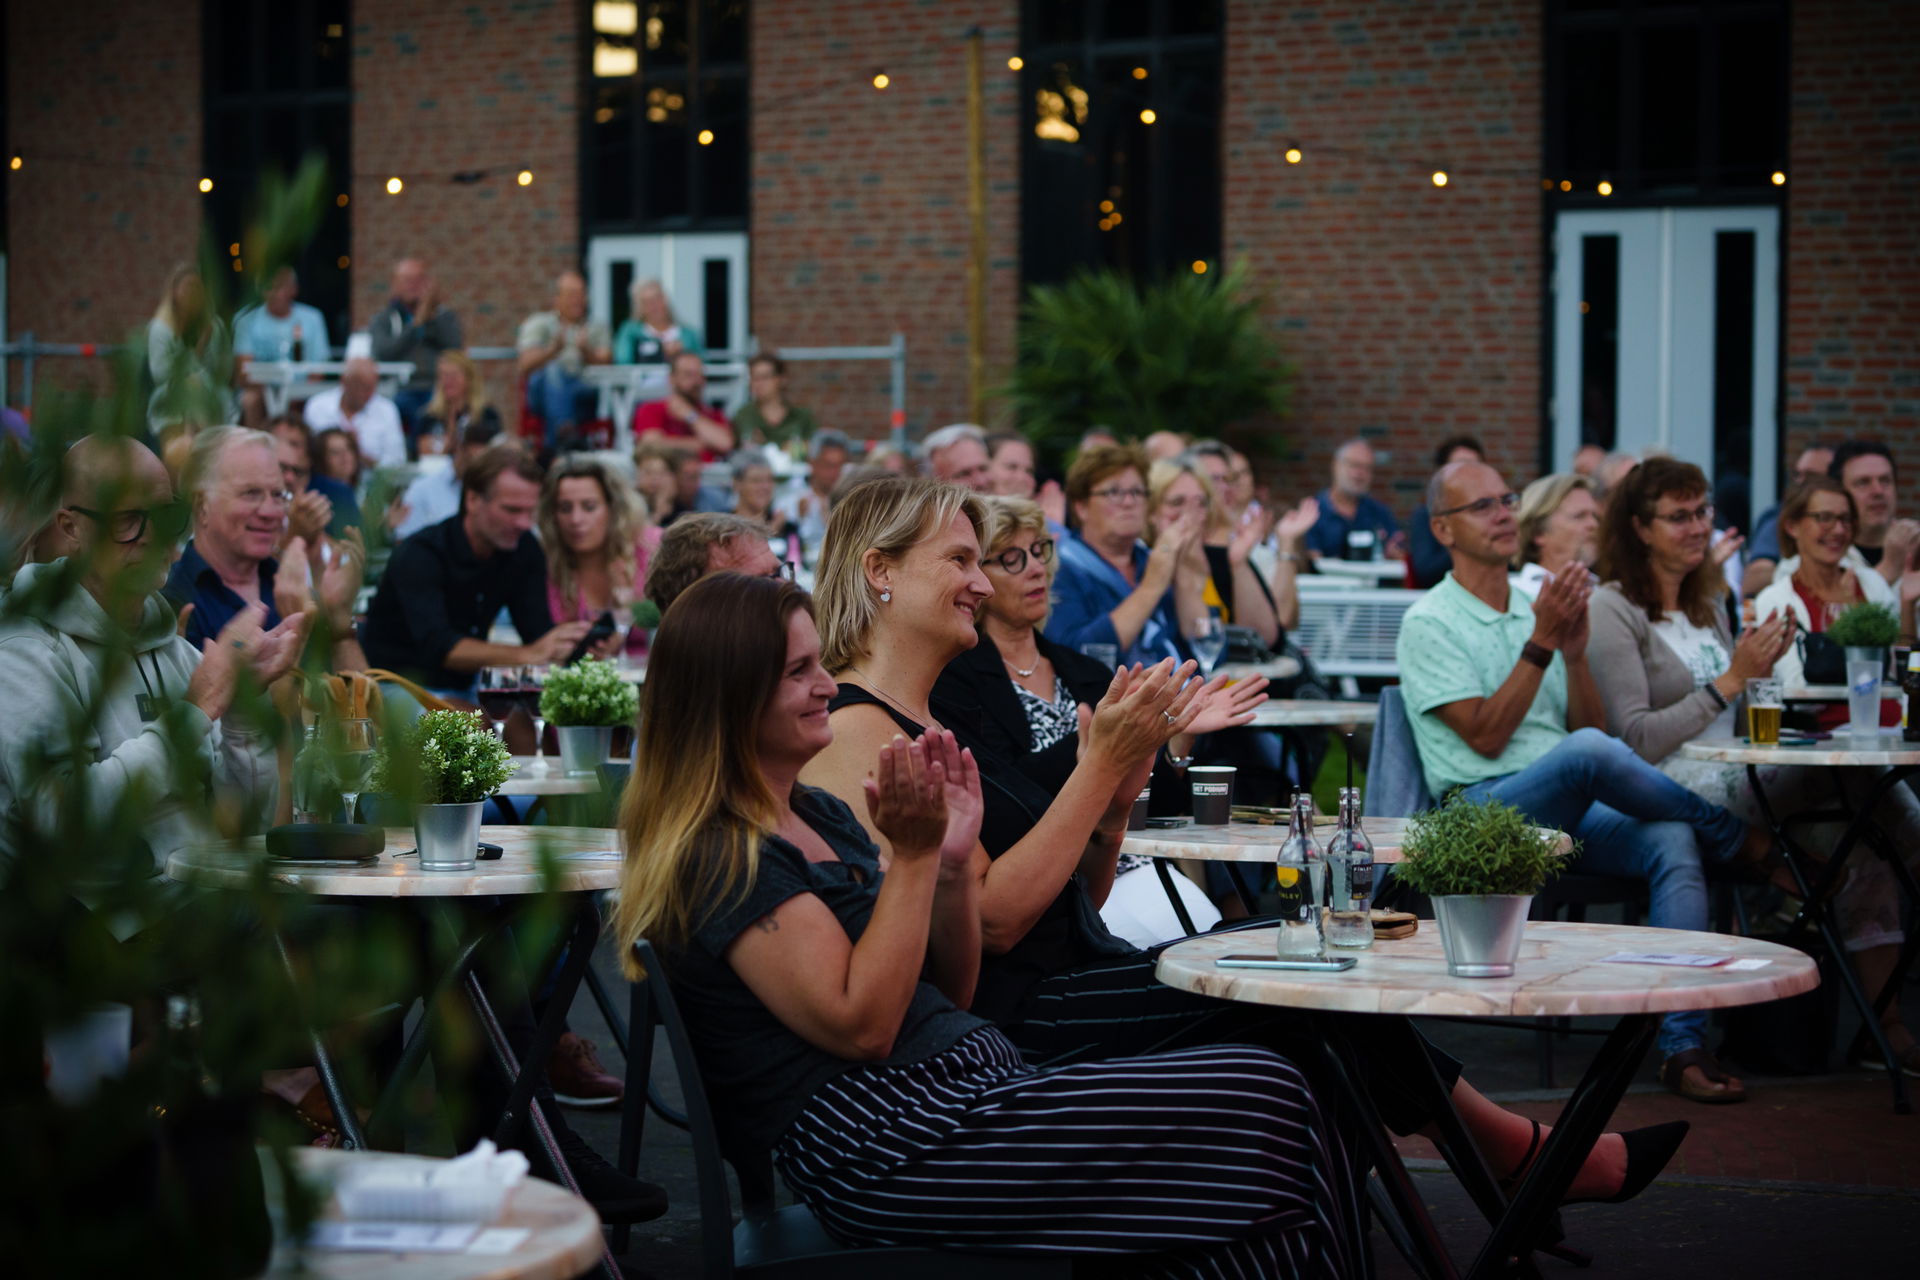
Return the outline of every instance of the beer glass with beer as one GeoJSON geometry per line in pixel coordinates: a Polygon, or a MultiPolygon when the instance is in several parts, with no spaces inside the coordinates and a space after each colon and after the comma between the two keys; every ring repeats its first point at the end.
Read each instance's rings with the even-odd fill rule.
{"type": "Polygon", "coordinates": [[[1779,743],[1783,701],[1782,681],[1774,678],[1756,678],[1746,681],[1747,711],[1750,742],[1755,745],[1774,745],[1779,743]]]}

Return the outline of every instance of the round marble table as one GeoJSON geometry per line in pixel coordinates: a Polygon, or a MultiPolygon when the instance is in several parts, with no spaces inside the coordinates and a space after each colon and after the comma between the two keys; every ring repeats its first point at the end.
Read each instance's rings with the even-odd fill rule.
{"type": "Polygon", "coordinates": [[[1272,681],[1278,681],[1290,679],[1300,674],[1302,668],[1299,660],[1289,655],[1280,654],[1265,662],[1253,663],[1232,663],[1224,662],[1215,668],[1214,674],[1225,674],[1237,681],[1263,676],[1272,681]]]}
{"type": "MultiPolygon", "coordinates": [[[[1225,826],[1189,826],[1165,829],[1155,828],[1127,832],[1120,853],[1158,858],[1273,864],[1288,833],[1289,825],[1235,821],[1225,826]]],[[[1363,818],[1362,828],[1374,844],[1376,863],[1399,862],[1400,846],[1406,833],[1407,819],[1394,818],[1363,818]]],[[[1315,840],[1323,845],[1336,828],[1333,818],[1315,824],[1315,840]]]]}
{"type": "MultiPolygon", "coordinates": [[[[1744,766],[1758,807],[1800,889],[1802,905],[1793,928],[1818,931],[1833,955],[1845,950],[1830,901],[1832,887],[1840,885],[1844,864],[1856,845],[1871,839],[1870,854],[1887,857],[1909,906],[1920,906],[1920,896],[1897,851],[1879,847],[1878,836],[1870,836],[1878,804],[1886,795],[1920,773],[1920,743],[1906,742],[1897,730],[1865,735],[1838,732],[1824,741],[1757,745],[1738,737],[1701,738],[1681,746],[1681,758],[1744,766]],[[1797,814],[1779,814],[1767,790],[1771,767],[1824,768],[1834,772],[1834,800],[1818,808],[1850,814],[1847,824],[1821,865],[1802,844],[1809,827],[1795,821],[1797,814]],[[1839,780],[1847,770],[1867,773],[1864,789],[1849,793],[1839,780]]],[[[1886,1065],[1895,1112],[1904,1115],[1911,1111],[1907,1082],[1874,1011],[1874,994],[1865,991],[1850,965],[1841,965],[1836,973],[1886,1065]]],[[[1896,992],[1904,981],[1904,972],[1894,972],[1888,982],[1896,992]]]]}
{"type": "Polygon", "coordinates": [[[1371,725],[1377,721],[1378,707],[1375,702],[1271,699],[1257,709],[1247,728],[1281,728],[1327,726],[1352,726],[1371,725]]]}
{"type": "MultiPolygon", "coordinates": [[[[389,1252],[316,1250],[306,1253],[304,1268],[297,1269],[290,1247],[279,1247],[264,1280],[292,1280],[296,1275],[324,1280],[571,1280],[594,1266],[603,1256],[599,1218],[585,1200],[552,1183],[530,1176],[509,1194],[502,1214],[487,1227],[531,1232],[512,1249],[502,1254],[389,1252]]],[[[426,1157],[373,1152],[353,1152],[310,1149],[295,1152],[302,1174],[317,1181],[337,1182],[351,1169],[373,1163],[424,1165],[443,1163],[426,1157]]]]}
{"type": "Polygon", "coordinates": [[[596,795],[601,791],[599,776],[591,774],[570,774],[565,771],[561,761],[554,756],[512,756],[515,772],[496,794],[513,797],[579,795],[596,795]]]}
{"type": "Polygon", "coordinates": [[[1465,1017],[1525,1017],[1644,1014],[1760,1003],[1796,994],[1818,985],[1818,966],[1799,950],[1740,936],[1600,924],[1530,920],[1512,979],[1468,979],[1449,976],[1437,927],[1427,927],[1406,938],[1377,941],[1349,972],[1323,973],[1218,968],[1216,957],[1236,953],[1274,954],[1275,929],[1204,935],[1172,944],[1161,954],[1156,973],[1162,982],[1204,995],[1244,1002],[1340,1012],[1465,1017]],[[1756,967],[1691,968],[1603,962],[1604,957],[1621,952],[1686,952],[1762,962],[1756,967]]]}
{"type": "Polygon", "coordinates": [[[1404,580],[1407,571],[1405,560],[1375,559],[1354,561],[1322,556],[1314,560],[1314,571],[1319,574],[1342,577],[1357,578],[1381,582],[1404,580]]]}
{"type": "Polygon", "coordinates": [[[479,839],[503,847],[500,859],[477,862],[472,870],[440,871],[423,869],[411,854],[415,842],[411,827],[386,829],[386,850],[371,864],[328,866],[281,866],[266,858],[263,838],[180,850],[168,860],[167,877],[208,887],[243,888],[250,884],[256,868],[265,863],[269,881],[326,897],[472,897],[535,894],[548,887],[539,870],[538,851],[547,850],[558,860],[554,891],[573,894],[615,888],[621,868],[618,834],[609,828],[485,825],[479,839]]]}
{"type": "MultiPolygon", "coordinates": [[[[1799,950],[1746,938],[1687,931],[1542,921],[1528,922],[1516,974],[1509,979],[1462,979],[1448,975],[1437,928],[1424,929],[1407,938],[1379,940],[1345,972],[1221,969],[1213,961],[1226,953],[1273,954],[1275,929],[1250,929],[1186,939],[1164,949],[1156,973],[1166,984],[1206,996],[1300,1011],[1327,1049],[1326,1068],[1335,1086],[1353,1100],[1378,1173],[1425,1276],[1457,1274],[1383,1124],[1368,1081],[1369,1065],[1348,1033],[1352,1018],[1387,1019],[1375,1031],[1398,1039],[1392,1055],[1413,1067],[1396,1074],[1396,1086],[1420,1093],[1463,1185],[1492,1226],[1470,1269],[1467,1280],[1489,1280],[1509,1273],[1509,1259],[1529,1255],[1643,1061],[1663,1012],[1753,1004],[1799,994],[1819,984],[1817,965],[1799,950]],[[1465,1017],[1592,1015],[1614,1015],[1618,1020],[1510,1200],[1492,1177],[1453,1105],[1450,1086],[1434,1068],[1409,1015],[1465,1017]],[[1609,962],[1604,957],[1621,952],[1697,953],[1728,957],[1730,964],[1705,969],[1609,962]]],[[[1380,1046],[1382,1034],[1373,1034],[1364,1043],[1380,1046]]]]}
{"type": "MultiPolygon", "coordinates": [[[[1849,690],[1845,684],[1812,684],[1801,686],[1789,686],[1784,690],[1783,699],[1788,702],[1846,702],[1849,697],[1849,690]]],[[[1892,683],[1883,683],[1881,687],[1882,699],[1897,699],[1904,696],[1902,686],[1892,683]]]]}

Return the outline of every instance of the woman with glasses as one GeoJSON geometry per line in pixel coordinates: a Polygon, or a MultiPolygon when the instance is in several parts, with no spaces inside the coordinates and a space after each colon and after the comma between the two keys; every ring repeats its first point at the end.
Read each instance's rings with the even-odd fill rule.
{"type": "Polygon", "coordinates": [[[1201,577],[1177,571],[1202,538],[1205,513],[1196,509],[1171,522],[1150,549],[1143,539],[1148,527],[1148,459],[1136,445],[1094,445],[1081,453],[1068,473],[1066,495],[1072,529],[1058,545],[1059,566],[1048,634],[1056,643],[1084,651],[1095,646],[1108,649],[1119,664],[1148,663],[1191,657],[1185,638],[1205,610],[1201,577]]]}
{"type": "Polygon", "coordinates": [[[1587,571],[1597,558],[1600,509],[1597,487],[1591,479],[1571,472],[1544,476],[1530,483],[1520,496],[1518,514],[1519,563],[1510,579],[1511,586],[1531,600],[1536,598],[1546,582],[1573,567],[1587,571]]]}
{"type": "MultiPolygon", "coordinates": [[[[1591,597],[1590,663],[1606,709],[1608,729],[1662,772],[1751,825],[1765,820],[1744,767],[1676,758],[1679,748],[1696,737],[1736,734],[1736,708],[1750,678],[1773,676],[1789,686],[1803,683],[1795,632],[1824,629],[1826,602],[1874,599],[1843,566],[1853,529],[1854,501],[1837,479],[1817,476],[1790,492],[1781,511],[1782,550],[1800,553],[1800,565],[1761,594],[1755,603],[1757,622],[1732,641],[1724,605],[1728,587],[1711,552],[1712,512],[1705,476],[1696,466],[1669,458],[1650,458],[1612,491],[1602,532],[1599,567],[1607,581],[1591,597]]],[[[1833,903],[1850,960],[1868,992],[1877,992],[1894,970],[1903,936],[1899,914],[1901,896],[1888,863],[1875,856],[1852,857],[1833,903]]],[[[1762,767],[1760,782],[1777,811],[1792,813],[1822,807],[1832,794],[1825,770],[1808,767],[1762,767]]],[[[1876,815],[1888,836],[1920,870],[1920,803],[1907,788],[1894,788],[1876,815]]],[[[1882,1028],[1909,1073],[1920,1077],[1920,1047],[1902,1022],[1897,999],[1882,1018],[1882,1028]]],[[[1832,847],[1842,826],[1821,823],[1807,838],[1808,847],[1832,847]]],[[[1662,1070],[1668,1088],[1693,1098],[1683,1074],[1662,1070]]],[[[1790,893],[1795,885],[1784,867],[1775,866],[1773,880],[1790,893]]],[[[1867,1059],[1865,1037],[1854,1042],[1854,1059],[1867,1059]]],[[[1878,574],[1859,575],[1890,592],[1878,574]]],[[[1844,721],[1845,706],[1831,708],[1844,721]]]]}
{"type": "MultiPolygon", "coordinates": [[[[1056,547],[1039,504],[1014,498],[988,498],[982,539],[989,549],[981,564],[995,592],[977,614],[978,643],[946,665],[932,693],[932,709],[943,722],[965,724],[986,755],[1012,764],[1052,794],[1063,790],[1077,763],[1082,742],[1079,711],[1099,704],[1114,676],[1105,665],[1047,639],[1040,631],[1047,618],[1056,547]]],[[[1156,876],[1133,877],[1149,860],[1122,856],[1117,864],[1113,888],[1100,912],[1112,932],[1139,947],[1160,942],[1183,933],[1156,876]]],[[[1209,702],[1186,732],[1170,739],[1166,752],[1177,758],[1192,755],[1194,736],[1245,723],[1265,697],[1265,678],[1237,682],[1226,693],[1224,674],[1209,685],[1209,702]]],[[[1192,882],[1175,877],[1193,919],[1204,929],[1218,921],[1220,912],[1192,882]]]]}

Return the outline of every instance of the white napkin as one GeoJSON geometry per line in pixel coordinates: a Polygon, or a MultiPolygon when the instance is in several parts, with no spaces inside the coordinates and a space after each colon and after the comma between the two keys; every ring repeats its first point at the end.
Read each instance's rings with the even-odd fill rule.
{"type": "Polygon", "coordinates": [[[510,1190],[525,1179],[530,1165],[520,1151],[499,1151],[490,1140],[482,1139],[473,1151],[450,1160],[425,1164],[379,1161],[347,1173],[335,1192],[343,1216],[349,1220],[424,1222],[488,1222],[497,1217],[510,1190]]]}

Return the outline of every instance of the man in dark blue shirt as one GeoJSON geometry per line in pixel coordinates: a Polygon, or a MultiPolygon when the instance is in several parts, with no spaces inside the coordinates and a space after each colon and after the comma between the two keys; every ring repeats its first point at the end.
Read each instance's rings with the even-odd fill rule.
{"type": "Polygon", "coordinates": [[[477,670],[486,666],[560,663],[592,625],[587,620],[554,625],[548,606],[546,560],[532,530],[543,477],[540,465],[515,442],[491,445],[470,464],[463,475],[463,512],[413,535],[395,549],[366,617],[362,640],[371,665],[408,675],[439,695],[469,698],[477,670]],[[492,622],[504,606],[523,643],[502,646],[487,640],[492,622]]]}
{"type": "Polygon", "coordinates": [[[1370,495],[1374,464],[1373,451],[1364,440],[1353,439],[1334,453],[1332,485],[1318,495],[1320,517],[1306,535],[1307,549],[1317,557],[1331,558],[1376,559],[1384,555],[1403,556],[1405,541],[1398,522],[1389,508],[1370,495]],[[1365,535],[1361,542],[1354,541],[1355,535],[1365,535]]]}

